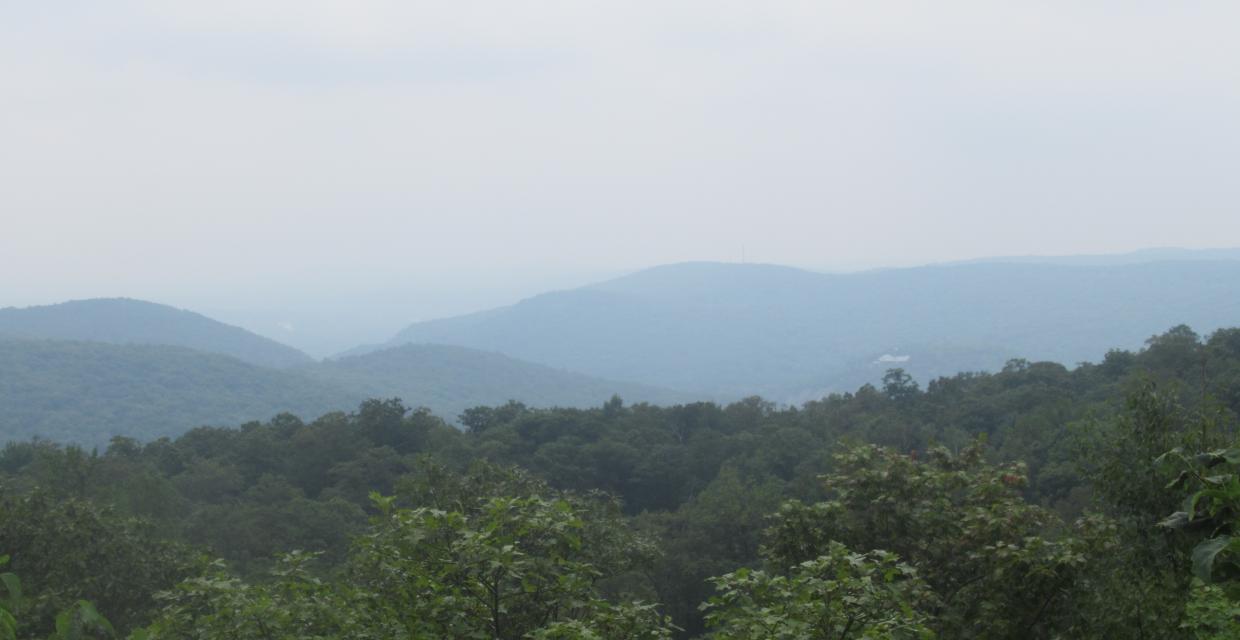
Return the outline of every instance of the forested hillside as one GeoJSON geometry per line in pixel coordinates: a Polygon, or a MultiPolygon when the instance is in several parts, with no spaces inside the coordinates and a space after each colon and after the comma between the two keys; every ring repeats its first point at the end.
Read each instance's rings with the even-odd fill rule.
{"type": "Polygon", "coordinates": [[[633,401],[667,405],[695,399],[693,395],[633,383],[615,382],[517,360],[500,354],[453,346],[423,344],[402,346],[361,355],[330,360],[303,370],[312,377],[347,389],[363,397],[400,397],[408,406],[432,408],[437,414],[452,417],[473,406],[502,404],[512,399],[537,407],[595,407],[615,394],[633,401]]]}
{"type": "Polygon", "coordinates": [[[419,323],[399,333],[390,343],[423,342],[468,346],[602,377],[738,398],[755,392],[776,401],[800,401],[878,381],[887,367],[901,366],[922,381],[962,371],[997,370],[1011,357],[1068,364],[1099,359],[1108,348],[1136,348],[1150,335],[1182,322],[1206,332],[1240,322],[1240,260],[1184,260],[1111,265],[1074,265],[993,263],[886,270],[843,275],[825,275],[777,266],[699,263],[664,266],[584,288],[539,295],[512,306],[463,317],[419,323]]]}
{"type": "Polygon", "coordinates": [[[299,373],[256,366],[231,357],[174,346],[43,340],[0,340],[0,428],[0,439],[23,439],[36,436],[62,442],[104,444],[112,435],[125,435],[146,440],[180,433],[203,424],[228,425],[291,411],[312,415],[357,404],[361,396],[299,373]]]}
{"type": "Polygon", "coordinates": [[[110,298],[72,301],[53,305],[18,308],[0,308],[0,336],[126,344],[148,344],[186,347],[204,352],[228,355],[251,364],[279,368],[309,363],[313,358],[295,349],[237,327],[222,323],[193,312],[154,303],[124,298],[110,298]]]}
{"type": "Polygon", "coordinates": [[[370,397],[401,397],[410,407],[427,407],[451,419],[470,407],[519,399],[535,407],[594,407],[616,393],[637,400],[665,403],[684,401],[694,396],[628,383],[612,382],[464,348],[427,345],[386,350],[360,357],[280,369],[257,366],[230,357],[173,346],[42,340],[0,339],[0,442],[37,436],[57,441],[104,446],[114,434],[146,440],[179,435],[196,426],[236,424],[286,413],[316,415],[335,410],[347,410],[370,397]]]}
{"type": "Polygon", "coordinates": [[[1014,360],[994,374],[959,374],[921,387],[900,369],[887,372],[882,383],[785,409],[756,398],[725,405],[698,403],[663,407],[612,400],[594,409],[533,409],[517,403],[466,410],[461,432],[429,413],[378,399],[306,422],[290,414],[233,428],[199,428],[177,438],[143,442],[119,437],[98,454],[43,441],[11,443],[0,452],[0,551],[25,589],[14,618],[20,638],[57,634],[54,616],[87,631],[101,627],[100,613],[135,638],[405,637],[566,638],[1192,638],[1233,638],[1240,556],[1230,538],[1240,506],[1236,431],[1240,400],[1240,328],[1203,338],[1181,326],[1151,339],[1140,352],[1112,351],[1100,362],[1071,369],[1051,363],[1014,360]],[[195,561],[196,548],[223,561],[195,561]]]}

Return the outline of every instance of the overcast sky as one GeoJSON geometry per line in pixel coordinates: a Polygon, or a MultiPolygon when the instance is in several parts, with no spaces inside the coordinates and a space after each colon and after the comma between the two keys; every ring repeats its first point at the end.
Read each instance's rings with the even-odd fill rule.
{"type": "MultiPolygon", "coordinates": [[[[992,255],[1106,253],[1152,246],[1240,246],[1240,2],[939,2],[625,1],[619,2],[218,0],[0,1],[0,306],[122,294],[263,319],[262,332],[287,323],[280,307],[373,304],[399,316],[438,316],[654,264],[691,260],[763,261],[823,269],[912,264],[992,255]]],[[[416,319],[384,315],[375,332],[416,319]]]]}

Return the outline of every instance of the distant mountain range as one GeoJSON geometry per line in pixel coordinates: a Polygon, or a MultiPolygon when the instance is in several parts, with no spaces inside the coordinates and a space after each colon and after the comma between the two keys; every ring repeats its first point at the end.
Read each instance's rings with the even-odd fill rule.
{"type": "Polygon", "coordinates": [[[1100,359],[1109,347],[1136,348],[1152,335],[1182,323],[1204,332],[1240,323],[1240,260],[1192,259],[1093,265],[1000,261],[830,275],[771,265],[690,263],[658,267],[583,288],[540,295],[508,307],[411,325],[381,347],[413,343],[450,344],[504,353],[517,358],[602,377],[724,397],[760,394],[779,401],[795,401],[878,381],[885,370],[898,365],[923,380],[967,370],[995,370],[1014,357],[1072,363],[1100,359]]]}
{"type": "Polygon", "coordinates": [[[59,441],[103,444],[114,434],[148,439],[173,436],[199,425],[233,425],[286,412],[312,418],[333,410],[351,411],[369,397],[401,397],[409,407],[425,406],[450,421],[466,408],[518,400],[533,406],[596,407],[618,393],[627,401],[668,403],[692,399],[691,395],[631,383],[613,382],[462,347],[423,345],[398,348],[356,357],[320,363],[294,349],[191,312],[137,300],[105,299],[0,311],[0,442],[39,436],[59,441]]]}
{"type": "Polygon", "coordinates": [[[1240,324],[1240,250],[1186,254],[1176,249],[1127,255],[1002,259],[969,263],[831,275],[772,265],[689,263],[658,267],[582,288],[542,294],[508,307],[411,325],[388,342],[319,363],[298,350],[192,312],[130,299],[85,300],[41,307],[0,310],[0,441],[36,436],[98,444],[115,433],[148,438],[177,434],[200,424],[235,424],[287,411],[309,418],[331,410],[351,410],[368,397],[400,397],[410,406],[426,406],[450,421],[466,408],[518,400],[533,406],[597,406],[616,393],[628,402],[677,403],[701,399],[725,400],[751,395],[793,403],[879,381],[887,369],[900,367],[922,380],[963,371],[999,369],[1010,357],[1073,363],[1099,360],[1109,348],[1137,348],[1150,336],[1184,323],[1203,333],[1240,324]]]}
{"type": "Polygon", "coordinates": [[[1164,248],[1150,248],[1119,254],[1069,255],[1059,256],[1010,256],[992,257],[946,263],[942,266],[969,264],[996,263],[1051,264],[1071,266],[1111,266],[1172,261],[1240,261],[1240,248],[1192,249],[1166,247],[1164,248]]]}

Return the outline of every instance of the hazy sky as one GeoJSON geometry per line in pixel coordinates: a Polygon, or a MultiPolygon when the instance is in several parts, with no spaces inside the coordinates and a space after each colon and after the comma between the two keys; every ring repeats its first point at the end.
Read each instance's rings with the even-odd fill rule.
{"type": "Polygon", "coordinates": [[[348,320],[377,334],[414,319],[507,302],[509,298],[660,262],[749,259],[822,269],[907,264],[1001,254],[1101,253],[1167,245],[1195,247],[1240,245],[1240,2],[1012,2],[640,1],[490,2],[201,0],[0,1],[0,306],[104,295],[146,297],[242,319],[268,335],[285,323],[322,322],[362,304],[371,317],[348,320]]]}

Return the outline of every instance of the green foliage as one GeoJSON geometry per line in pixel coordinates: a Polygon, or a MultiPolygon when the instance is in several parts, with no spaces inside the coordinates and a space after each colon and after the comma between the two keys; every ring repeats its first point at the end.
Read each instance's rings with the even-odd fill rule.
{"type": "Polygon", "coordinates": [[[1174,461],[1181,471],[1166,489],[1182,489],[1188,494],[1184,499],[1180,509],[1158,523],[1161,527],[1191,535],[1199,539],[1191,554],[1194,576],[1206,583],[1214,581],[1235,582],[1240,596],[1240,539],[1232,535],[1240,530],[1240,476],[1236,471],[1240,463],[1240,446],[1204,452],[1190,457],[1180,448],[1173,449],[1160,459],[1174,461]]]}
{"type": "Polygon", "coordinates": [[[883,392],[891,399],[897,401],[906,401],[915,397],[919,390],[919,386],[912,376],[902,369],[896,368],[887,371],[883,378],[883,392]]]}
{"type": "Polygon", "coordinates": [[[654,637],[664,637],[671,628],[647,606],[615,607],[602,601],[596,587],[601,580],[616,577],[649,557],[648,544],[629,531],[616,507],[600,497],[555,496],[548,488],[518,472],[484,467],[466,475],[408,489],[407,495],[415,500],[437,499],[457,510],[428,507],[394,508],[389,499],[377,498],[381,514],[370,532],[357,540],[349,575],[382,603],[385,616],[400,619],[408,628],[420,624],[435,637],[521,638],[537,632],[541,638],[563,637],[574,628],[606,636],[642,622],[654,637]],[[503,493],[476,493],[468,497],[461,487],[486,483],[493,490],[507,488],[503,493]]]}
{"type": "Polygon", "coordinates": [[[777,509],[782,498],[779,484],[771,480],[759,481],[749,478],[733,466],[725,466],[714,480],[701,492],[672,513],[646,513],[637,518],[638,525],[663,542],[664,555],[649,570],[659,601],[691,634],[705,630],[698,606],[714,592],[709,578],[729,572],[740,566],[750,566],[758,562],[761,534],[769,515],[777,509]]]}
{"type": "Polygon", "coordinates": [[[1190,445],[1175,447],[1159,458],[1163,468],[1171,467],[1167,474],[1179,472],[1165,487],[1172,494],[1183,496],[1179,509],[1159,522],[1159,527],[1174,534],[1182,544],[1194,544],[1190,555],[1192,575],[1196,578],[1181,626],[1197,638],[1240,638],[1236,630],[1240,625],[1240,543],[1240,462],[1240,446],[1234,445],[1212,449],[1212,422],[1203,423],[1197,445],[1199,453],[1190,455],[1190,445]]]}
{"type": "Polygon", "coordinates": [[[1079,458],[1088,467],[1086,472],[1099,495],[1116,515],[1139,520],[1143,525],[1163,516],[1176,502],[1175,494],[1168,492],[1167,484],[1172,477],[1170,467],[1156,465],[1155,461],[1171,449],[1186,445],[1198,436],[1189,429],[1184,410],[1179,404],[1177,395],[1159,389],[1156,384],[1147,381],[1126,398],[1124,411],[1111,419],[1095,421],[1087,426],[1082,442],[1084,449],[1079,458]]]}
{"type": "Polygon", "coordinates": [[[116,638],[116,633],[110,622],[97,611],[92,603],[84,600],[79,600],[68,609],[60,613],[55,617],[54,626],[54,633],[50,636],[51,640],[85,640],[89,638],[116,638]]]}
{"type": "Polygon", "coordinates": [[[1180,627],[1185,636],[1197,640],[1240,640],[1240,605],[1235,598],[1229,597],[1220,586],[1200,584],[1194,587],[1191,598],[1188,603],[1183,622],[1180,627]]]}
{"type": "Polygon", "coordinates": [[[60,441],[103,446],[111,436],[119,434],[144,439],[176,435],[201,424],[233,424],[290,410],[312,415],[355,404],[362,396],[320,382],[295,371],[267,369],[227,356],[201,352],[178,346],[0,339],[0,369],[6,373],[0,383],[0,440],[25,439],[36,435],[60,441]]]}
{"type": "MultiPolygon", "coordinates": [[[[144,621],[152,606],[152,594],[170,587],[190,572],[193,557],[180,545],[164,541],[145,521],[117,516],[90,503],[75,498],[54,498],[44,491],[22,496],[0,491],[0,553],[10,557],[13,571],[25,577],[25,595],[20,598],[27,628],[39,634],[50,633],[54,628],[83,629],[98,626],[93,609],[76,603],[84,600],[100,607],[120,629],[127,629],[144,621]]],[[[15,592],[5,579],[11,596],[15,592]]]]}
{"type": "MultiPolygon", "coordinates": [[[[1167,517],[1181,503],[1184,491],[1211,488],[1201,463],[1184,455],[1185,449],[1201,447],[1219,438],[1217,422],[1202,420],[1210,406],[1199,403],[1194,413],[1185,406],[1185,396],[1172,392],[1173,385],[1144,380],[1125,399],[1123,411],[1111,419],[1090,422],[1083,433],[1086,446],[1079,458],[1102,506],[1113,518],[1110,552],[1094,564],[1093,589],[1076,596],[1098,615],[1091,626],[1096,629],[1109,624],[1110,633],[1145,638],[1163,638],[1179,633],[1192,590],[1191,565],[1206,576],[1215,557],[1207,545],[1189,554],[1194,543],[1202,540],[1205,518],[1191,522],[1192,499],[1183,500],[1184,510],[1167,517]]],[[[1187,363],[1183,345],[1195,344],[1195,336],[1184,328],[1152,340],[1150,352],[1166,363],[1187,363]]],[[[1211,465],[1224,461],[1209,459],[1211,465]]]]}
{"type": "Polygon", "coordinates": [[[1059,526],[1052,513],[1024,501],[1021,492],[1027,482],[1020,465],[994,466],[984,463],[981,445],[973,445],[955,455],[942,448],[931,449],[921,459],[867,444],[836,455],[836,471],[824,479],[833,499],[810,506],[793,500],[779,510],[765,551],[775,567],[786,570],[821,556],[838,544],[891,550],[912,565],[940,597],[933,626],[947,637],[1010,638],[1055,637],[1058,608],[1068,606],[1063,597],[1086,562],[1087,542],[1054,533],[1059,526]]]}
{"type": "MultiPolygon", "coordinates": [[[[53,625],[48,640],[86,640],[92,638],[116,638],[117,634],[110,622],[97,611],[92,603],[84,600],[78,600],[55,616],[53,625]]],[[[28,608],[32,603],[23,597],[22,584],[17,575],[11,572],[2,572],[0,576],[0,586],[4,587],[5,592],[4,597],[0,599],[0,640],[16,640],[24,635],[18,621],[17,614],[28,608]]],[[[9,563],[9,556],[0,554],[0,570],[9,563]]]]}
{"type": "Polygon", "coordinates": [[[655,605],[638,603],[613,604],[603,600],[595,599],[586,604],[578,619],[556,621],[532,632],[527,636],[532,640],[667,640],[673,637],[675,629],[667,618],[661,614],[655,605]]]}
{"type": "MultiPolygon", "coordinates": [[[[17,628],[17,620],[14,614],[23,606],[21,583],[17,576],[10,572],[1,572],[0,577],[0,583],[5,589],[5,597],[0,600],[0,640],[16,640],[17,628]]],[[[0,569],[5,568],[9,560],[9,556],[0,554],[0,569]]]]}
{"type": "Polygon", "coordinates": [[[347,583],[325,581],[313,575],[309,566],[315,555],[293,552],[282,557],[263,583],[251,584],[229,575],[221,562],[214,563],[202,575],[187,580],[160,595],[162,607],[156,620],[148,627],[135,634],[134,639],[237,640],[358,638],[375,640],[398,637],[423,638],[427,636],[404,634],[406,630],[373,616],[368,599],[347,583]]]}
{"type": "Polygon", "coordinates": [[[929,626],[935,595],[918,577],[915,570],[888,552],[853,553],[840,543],[831,543],[823,555],[794,566],[784,575],[741,569],[712,580],[719,593],[702,606],[706,613],[706,622],[714,630],[710,637],[722,640],[844,640],[859,638],[907,639],[935,637],[929,626]]]}
{"type": "Polygon", "coordinates": [[[358,537],[343,576],[328,583],[306,569],[310,555],[295,553],[285,557],[267,581],[253,585],[229,576],[218,562],[203,576],[191,579],[161,597],[166,602],[157,620],[144,632],[151,638],[233,639],[298,638],[539,638],[670,639],[673,627],[653,606],[636,603],[614,603],[600,597],[597,582],[627,567],[616,563],[619,556],[635,562],[643,546],[633,535],[590,527],[573,506],[587,500],[536,496],[475,496],[465,511],[395,507],[395,498],[374,497],[379,512],[368,532],[358,537]]]}

